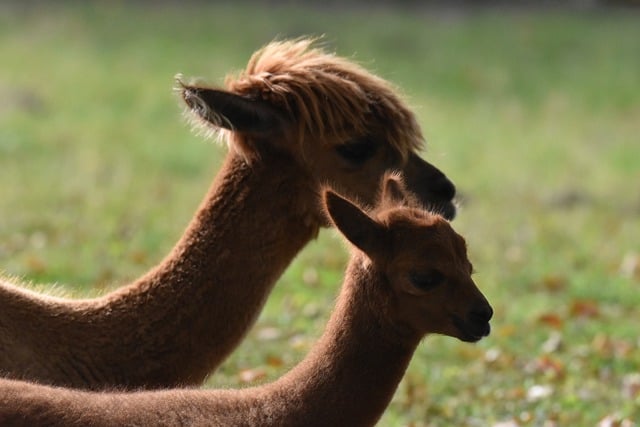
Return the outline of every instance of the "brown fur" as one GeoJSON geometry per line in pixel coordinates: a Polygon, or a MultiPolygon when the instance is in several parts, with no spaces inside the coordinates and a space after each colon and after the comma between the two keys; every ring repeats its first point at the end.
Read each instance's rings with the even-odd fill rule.
{"type": "Polygon", "coordinates": [[[324,198],[330,218],[355,246],[335,309],[322,336],[305,359],[288,373],[273,383],[242,390],[175,390],[129,393],[94,393],[55,388],[14,381],[0,381],[0,424],[16,426],[170,426],[369,426],[374,425],[383,413],[404,373],[415,349],[426,333],[438,333],[453,336],[465,341],[476,341],[488,334],[492,309],[471,278],[471,267],[466,255],[464,240],[442,218],[411,207],[398,207],[380,213],[373,219],[346,200],[330,192],[324,198]],[[442,280],[424,290],[411,279],[435,271],[442,273],[442,280]]]}
{"type": "Polygon", "coordinates": [[[237,78],[228,80],[228,90],[180,83],[179,91],[193,117],[214,132],[224,131],[232,147],[222,168],[180,241],[161,263],[133,283],[101,298],[76,301],[46,297],[0,281],[0,372],[8,377],[81,388],[156,388],[200,384],[238,344],[254,322],[274,284],[290,262],[326,223],[317,200],[319,185],[328,183],[369,205],[375,201],[379,180],[387,169],[400,170],[419,203],[440,207],[450,217],[456,212],[451,200],[456,191],[450,181],[436,168],[419,158],[414,150],[423,142],[414,117],[385,82],[350,62],[313,47],[310,40],[272,43],[253,56],[246,71],[237,78]]]}

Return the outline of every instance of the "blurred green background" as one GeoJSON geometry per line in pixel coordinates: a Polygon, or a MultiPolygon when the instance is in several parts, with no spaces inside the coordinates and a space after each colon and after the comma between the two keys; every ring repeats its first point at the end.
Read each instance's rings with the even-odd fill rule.
{"type": "MultiPolygon", "coordinates": [[[[173,76],[179,72],[221,84],[226,73],[242,69],[252,52],[272,39],[309,34],[325,36],[326,44],[400,86],[418,115],[429,143],[425,157],[445,171],[459,187],[462,208],[453,226],[467,238],[478,284],[495,308],[492,336],[473,346],[447,337],[428,337],[421,345],[380,426],[628,426],[640,417],[640,18],[639,10],[606,8],[462,7],[359,5],[246,4],[222,5],[199,3],[5,3],[0,6],[0,268],[44,291],[78,296],[97,295],[133,279],[160,260],[178,239],[220,165],[226,149],[192,134],[181,116],[181,106],[172,91],[173,76]]],[[[301,359],[322,330],[342,279],[347,254],[334,232],[325,230],[296,260],[278,284],[258,324],[228,362],[208,382],[207,387],[245,386],[273,380],[301,359]]]]}

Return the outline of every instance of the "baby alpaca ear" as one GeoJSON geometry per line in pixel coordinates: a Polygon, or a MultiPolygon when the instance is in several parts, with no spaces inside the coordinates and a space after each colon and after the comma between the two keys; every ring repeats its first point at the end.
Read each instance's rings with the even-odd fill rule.
{"type": "Polygon", "coordinates": [[[279,130],[283,122],[281,114],[265,101],[247,98],[224,90],[188,85],[178,81],[179,89],[182,98],[192,113],[213,126],[243,133],[260,134],[271,133],[279,130]]]}
{"type": "Polygon", "coordinates": [[[325,209],[331,221],[342,234],[353,244],[371,257],[376,256],[385,245],[386,233],[384,226],[374,220],[358,207],[330,190],[324,192],[324,199],[325,209]]]}
{"type": "Polygon", "coordinates": [[[388,206],[399,206],[404,205],[407,201],[408,194],[401,177],[398,173],[386,173],[383,179],[381,198],[382,203],[388,206]]]}
{"type": "Polygon", "coordinates": [[[378,205],[378,210],[385,210],[391,208],[402,206],[415,207],[421,206],[414,195],[406,189],[402,175],[398,172],[386,172],[383,178],[382,182],[380,198],[378,205]]]}

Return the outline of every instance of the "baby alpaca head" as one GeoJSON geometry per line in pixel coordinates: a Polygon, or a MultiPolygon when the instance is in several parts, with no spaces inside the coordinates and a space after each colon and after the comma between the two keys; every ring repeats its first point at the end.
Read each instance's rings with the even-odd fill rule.
{"type": "Polygon", "coordinates": [[[375,285],[385,288],[376,290],[376,294],[385,295],[380,310],[390,323],[400,332],[420,336],[430,333],[444,334],[468,342],[476,342],[490,333],[489,321],[493,314],[493,310],[472,279],[473,268],[468,258],[464,239],[452,229],[448,221],[439,215],[414,206],[410,196],[402,197],[405,188],[397,176],[387,175],[384,181],[378,211],[370,215],[346,199],[329,190],[324,191],[325,209],[332,223],[364,256],[364,262],[376,271],[379,279],[375,285]]]}

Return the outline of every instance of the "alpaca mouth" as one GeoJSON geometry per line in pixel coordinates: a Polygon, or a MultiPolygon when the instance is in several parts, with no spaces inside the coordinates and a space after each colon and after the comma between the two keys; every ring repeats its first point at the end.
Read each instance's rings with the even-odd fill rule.
{"type": "Polygon", "coordinates": [[[456,216],[458,207],[458,202],[454,199],[450,200],[433,202],[431,202],[426,206],[428,206],[428,210],[439,215],[440,215],[449,221],[453,220],[456,216]]]}
{"type": "Polygon", "coordinates": [[[490,323],[486,322],[470,324],[464,321],[457,316],[453,316],[452,320],[454,324],[460,333],[458,337],[461,341],[468,342],[476,342],[480,340],[484,337],[490,335],[490,323]]]}
{"type": "Polygon", "coordinates": [[[457,211],[457,206],[455,202],[450,202],[446,203],[441,207],[442,213],[441,213],[443,217],[450,221],[454,219],[456,215],[457,211]]]}

